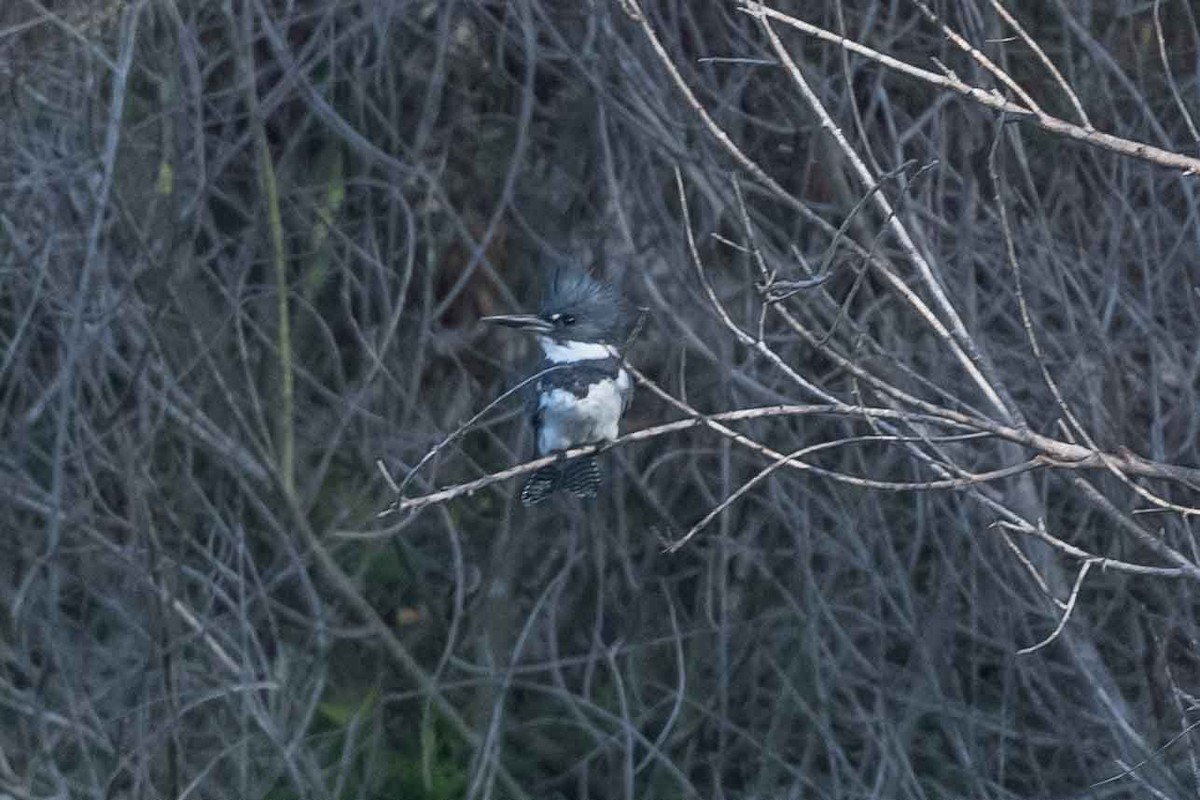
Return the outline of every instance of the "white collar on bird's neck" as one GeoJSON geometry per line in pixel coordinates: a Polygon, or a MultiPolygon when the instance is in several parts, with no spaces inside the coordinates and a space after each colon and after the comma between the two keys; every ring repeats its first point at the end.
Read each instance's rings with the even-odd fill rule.
{"type": "Polygon", "coordinates": [[[559,341],[547,336],[539,336],[539,343],[546,359],[553,363],[570,363],[582,361],[606,359],[618,356],[616,348],[611,345],[599,343],[568,340],[559,341]]]}

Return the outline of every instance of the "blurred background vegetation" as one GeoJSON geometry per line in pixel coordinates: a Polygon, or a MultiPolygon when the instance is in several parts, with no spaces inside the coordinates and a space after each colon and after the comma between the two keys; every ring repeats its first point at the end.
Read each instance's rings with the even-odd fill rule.
{"type": "MultiPolygon", "coordinates": [[[[1050,132],[776,22],[772,28],[813,90],[807,98],[759,20],[731,1],[603,0],[5,0],[0,18],[0,798],[1187,798],[1200,793],[1196,506],[1200,403],[1200,230],[1196,176],[1050,132]],[[522,510],[511,480],[409,513],[378,516],[395,498],[376,461],[399,482],[430,449],[517,380],[527,353],[518,338],[482,328],[479,316],[531,308],[546,269],[580,263],[613,278],[646,320],[627,357],[666,392],[703,414],[777,404],[838,402],[914,412],[915,403],[1161,466],[1132,475],[1113,462],[1061,464],[1033,446],[919,423],[811,414],[729,423],[777,452],[824,447],[758,480],[674,554],[663,550],[772,462],[706,426],[619,447],[603,456],[610,483],[596,503],[522,510]],[[961,358],[900,289],[905,287],[948,326],[952,309],[974,351],[961,358]],[[923,277],[899,229],[934,270],[923,277]],[[864,184],[847,146],[879,183],[864,184]]],[[[1021,102],[1015,84],[1054,117],[1178,154],[1198,155],[1200,33],[1189,1],[775,0],[770,6],[893,57],[1021,102]]],[[[440,451],[404,488],[414,498],[527,460],[532,444],[514,399],[440,451]]],[[[624,424],[631,431],[688,415],[643,386],[624,424]]]]}

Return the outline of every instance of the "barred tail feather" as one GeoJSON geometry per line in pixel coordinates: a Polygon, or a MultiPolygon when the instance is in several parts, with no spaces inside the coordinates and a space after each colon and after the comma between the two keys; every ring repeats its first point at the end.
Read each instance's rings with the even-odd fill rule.
{"type": "Polygon", "coordinates": [[[550,465],[537,470],[525,484],[521,494],[521,500],[524,506],[532,506],[543,502],[553,495],[558,489],[560,484],[560,468],[556,465],[550,465]]]}
{"type": "Polygon", "coordinates": [[[584,499],[595,497],[602,480],[602,473],[597,459],[593,456],[583,456],[570,461],[563,467],[562,480],[562,486],[568,493],[577,498],[584,499]]]}

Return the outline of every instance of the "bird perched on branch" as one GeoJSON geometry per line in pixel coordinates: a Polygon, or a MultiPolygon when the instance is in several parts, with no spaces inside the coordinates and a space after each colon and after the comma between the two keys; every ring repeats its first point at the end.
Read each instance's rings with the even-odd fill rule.
{"type": "MultiPolygon", "coordinates": [[[[535,334],[543,356],[529,395],[528,408],[538,454],[543,456],[585,445],[614,440],[618,435],[618,424],[631,399],[632,385],[629,374],[621,366],[617,346],[623,320],[623,305],[615,287],[580,270],[564,269],[553,273],[538,314],[487,316],[482,320],[535,334]]],[[[584,456],[538,469],[525,485],[520,498],[525,506],[541,503],[561,489],[578,498],[594,497],[603,478],[595,456],[584,456]]]]}

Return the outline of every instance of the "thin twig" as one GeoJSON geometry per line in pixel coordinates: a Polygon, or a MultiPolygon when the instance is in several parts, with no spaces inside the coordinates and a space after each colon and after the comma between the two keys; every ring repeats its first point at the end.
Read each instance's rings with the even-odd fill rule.
{"type": "Polygon", "coordinates": [[[912,0],[930,21],[939,26],[948,39],[969,55],[989,73],[1007,87],[1024,103],[1026,108],[1038,115],[1044,115],[1043,111],[1033,98],[1010,76],[989,58],[941,20],[923,0],[912,0]]]}
{"type": "MultiPolygon", "coordinates": [[[[947,294],[942,283],[936,276],[933,266],[920,250],[883,192],[873,192],[871,196],[900,245],[920,276],[926,289],[945,318],[946,333],[941,335],[951,351],[987,400],[1006,422],[1013,422],[1013,413],[997,392],[995,382],[983,374],[986,367],[977,346],[947,294]]],[[[809,106],[820,119],[821,127],[830,134],[851,165],[863,186],[868,189],[877,185],[877,181],[836,124],[780,40],[764,14],[759,17],[763,27],[776,53],[809,106]]]]}
{"type": "Polygon", "coordinates": [[[1004,6],[1001,0],[991,0],[992,7],[1001,18],[1017,33],[1020,38],[1035,54],[1051,74],[1056,82],[1065,94],[1078,116],[1084,128],[1088,130],[1095,130],[1076,93],[1057,67],[1033,37],[1029,35],[1017,19],[1004,6]]]}
{"type": "Polygon", "coordinates": [[[280,405],[276,422],[280,435],[279,474],[283,490],[289,495],[295,494],[295,467],[294,374],[289,300],[290,290],[287,273],[287,255],[283,230],[281,205],[273,158],[267,139],[262,112],[257,92],[257,77],[253,44],[253,12],[246,7],[242,12],[245,40],[242,44],[243,52],[239,60],[244,70],[242,78],[255,145],[256,158],[266,209],[276,296],[278,368],[280,372],[280,405]]]}
{"type": "Polygon", "coordinates": [[[1169,151],[1151,145],[1080,126],[1047,114],[1039,115],[1006,99],[997,93],[967,84],[956,77],[943,75],[917,67],[827,30],[761,5],[754,3],[744,8],[750,14],[771,18],[815,37],[838,45],[892,69],[938,87],[950,90],[993,110],[1005,112],[1022,122],[1028,122],[1049,132],[1061,135],[1119,154],[1178,170],[1190,175],[1200,174],[1200,159],[1169,151]]]}
{"type": "MultiPolygon", "coordinates": [[[[486,487],[530,473],[561,460],[594,454],[624,444],[647,440],[701,426],[711,427],[723,434],[736,438],[774,459],[780,455],[725,427],[723,422],[821,414],[862,418],[876,416],[888,419],[918,421],[932,424],[955,425],[921,414],[881,408],[857,407],[840,404],[822,405],[779,405],[758,407],[718,413],[706,416],[692,410],[694,417],[659,425],[626,434],[610,442],[588,445],[531,460],[477,479],[422,496],[402,499],[379,514],[380,517],[420,509],[474,493],[486,487]]],[[[950,484],[870,482],[879,486],[949,488],[950,484]]],[[[363,534],[344,532],[337,535],[343,538],[380,538],[383,534],[363,534]]],[[[640,384],[658,389],[639,372],[634,373],[640,384]]]]}
{"type": "MultiPolygon", "coordinates": [[[[545,368],[523,380],[501,394],[431,448],[407,473],[398,486],[389,474],[389,483],[393,487],[399,503],[404,490],[414,478],[421,468],[446,447],[466,432],[475,427],[482,418],[513,395],[550,373],[569,368],[572,364],[559,364],[545,368]]],[[[391,513],[395,510],[393,506],[380,515],[391,513]]]]}
{"type": "Polygon", "coordinates": [[[1018,650],[1017,654],[1022,655],[1031,653],[1041,649],[1051,643],[1060,635],[1071,615],[1075,606],[1079,591],[1086,576],[1093,564],[1097,563],[1097,559],[1088,559],[1083,564],[1078,574],[1066,604],[1065,609],[1056,627],[1046,639],[1034,645],[1018,650]]]}

